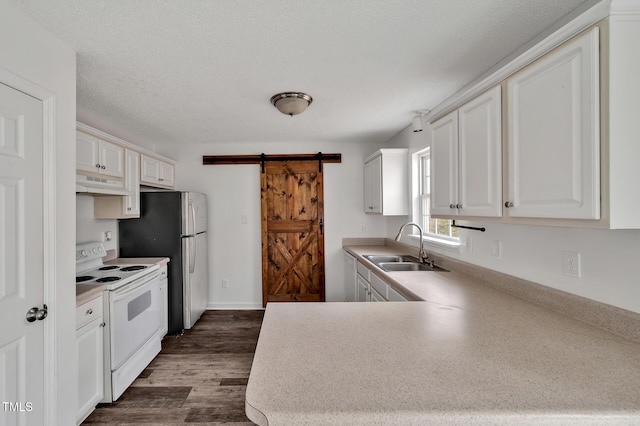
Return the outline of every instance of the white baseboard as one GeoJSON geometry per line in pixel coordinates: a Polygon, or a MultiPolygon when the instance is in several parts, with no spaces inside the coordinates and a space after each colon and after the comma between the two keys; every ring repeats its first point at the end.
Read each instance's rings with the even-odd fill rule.
{"type": "Polygon", "coordinates": [[[260,310],[264,309],[262,304],[253,304],[231,303],[215,303],[213,304],[208,304],[206,308],[208,310],[260,310]]]}

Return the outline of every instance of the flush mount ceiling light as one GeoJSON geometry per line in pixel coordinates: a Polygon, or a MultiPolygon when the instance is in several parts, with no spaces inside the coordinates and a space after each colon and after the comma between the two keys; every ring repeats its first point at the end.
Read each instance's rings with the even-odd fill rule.
{"type": "Polygon", "coordinates": [[[312,102],[312,97],[307,94],[299,92],[283,92],[272,96],[270,101],[281,113],[292,116],[304,112],[312,102]]]}

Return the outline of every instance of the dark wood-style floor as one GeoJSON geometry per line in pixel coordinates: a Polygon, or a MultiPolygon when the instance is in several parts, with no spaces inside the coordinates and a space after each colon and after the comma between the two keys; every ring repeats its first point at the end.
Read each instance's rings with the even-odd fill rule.
{"type": "Polygon", "coordinates": [[[263,316],[263,311],[206,311],[196,325],[181,336],[165,336],[162,351],[118,400],[112,404],[101,404],[82,424],[155,425],[180,425],[190,423],[204,424],[253,425],[245,416],[245,392],[263,316]]]}

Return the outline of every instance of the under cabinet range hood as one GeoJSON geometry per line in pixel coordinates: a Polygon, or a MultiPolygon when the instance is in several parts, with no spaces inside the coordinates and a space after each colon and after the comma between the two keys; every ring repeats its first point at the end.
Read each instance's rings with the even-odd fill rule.
{"type": "Polygon", "coordinates": [[[120,180],[107,178],[88,176],[77,174],[76,177],[76,193],[85,194],[92,194],[107,195],[122,196],[131,195],[129,191],[125,190],[124,183],[120,180]]]}

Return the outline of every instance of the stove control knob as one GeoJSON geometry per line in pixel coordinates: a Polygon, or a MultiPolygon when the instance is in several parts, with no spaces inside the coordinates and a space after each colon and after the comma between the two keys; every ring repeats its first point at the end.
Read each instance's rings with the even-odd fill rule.
{"type": "Polygon", "coordinates": [[[98,248],[98,252],[102,253],[104,250],[105,249],[101,246],[99,247],[98,248]]]}
{"type": "Polygon", "coordinates": [[[97,248],[93,248],[92,251],[95,255],[96,254],[98,253],[98,249],[97,248]]]}
{"type": "Polygon", "coordinates": [[[82,251],[81,249],[80,255],[83,257],[87,256],[87,252],[84,248],[82,251]]]}

